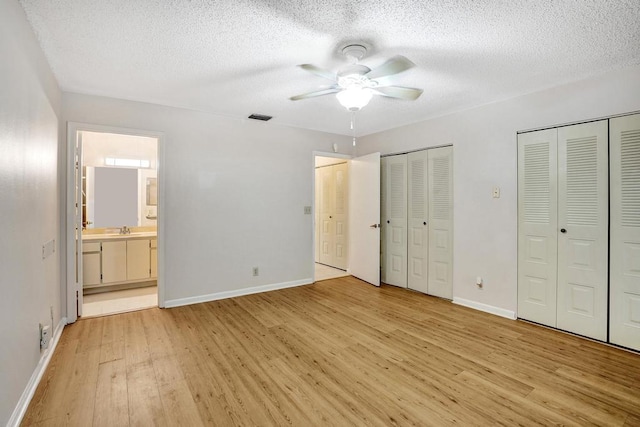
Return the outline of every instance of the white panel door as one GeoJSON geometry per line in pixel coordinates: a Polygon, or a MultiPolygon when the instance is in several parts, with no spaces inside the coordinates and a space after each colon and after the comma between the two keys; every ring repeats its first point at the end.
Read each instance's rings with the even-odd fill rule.
{"type": "Polygon", "coordinates": [[[334,186],[334,192],[333,215],[332,213],[334,235],[333,240],[334,244],[333,251],[333,266],[345,270],[348,265],[348,171],[348,167],[347,163],[342,163],[330,167],[333,176],[334,186]]]}
{"type": "Polygon", "coordinates": [[[610,190],[611,204],[610,247],[611,251],[610,264],[610,342],[640,351],[640,115],[610,119],[610,173],[611,181],[610,190]]]}
{"type": "Polygon", "coordinates": [[[560,231],[558,235],[558,261],[557,328],[601,340],[607,340],[608,256],[608,121],[596,122],[558,128],[558,224],[560,231]]]}
{"type": "Polygon", "coordinates": [[[380,266],[379,262],[380,244],[380,153],[373,153],[368,155],[352,159],[349,166],[349,274],[376,286],[380,285],[380,266]]]}
{"type": "Polygon", "coordinates": [[[518,135],[518,317],[550,326],[556,327],[557,305],[557,133],[557,128],[518,135]]]}
{"type": "Polygon", "coordinates": [[[385,254],[385,271],[386,283],[394,286],[407,287],[407,155],[387,156],[387,171],[386,190],[387,218],[385,226],[385,239],[386,243],[385,254]]]}
{"type": "Polygon", "coordinates": [[[453,167],[453,147],[442,147],[428,150],[428,206],[429,210],[428,229],[428,294],[452,300],[453,250],[453,167]]]}
{"type": "Polygon", "coordinates": [[[320,246],[321,248],[320,230],[322,225],[320,219],[321,218],[320,213],[321,206],[320,203],[320,197],[321,169],[317,168],[314,170],[315,178],[315,206],[314,217],[315,231],[314,229],[315,237],[315,249],[314,260],[316,263],[320,262],[320,246]]]}
{"type": "Polygon", "coordinates": [[[407,247],[407,258],[408,262],[407,275],[408,288],[425,293],[428,293],[428,278],[427,273],[429,248],[428,239],[429,235],[428,220],[429,211],[428,206],[428,150],[423,150],[407,154],[408,178],[408,201],[407,222],[408,226],[407,247]]]}
{"type": "Polygon", "coordinates": [[[335,237],[334,222],[332,214],[333,210],[333,199],[331,196],[334,192],[335,182],[330,166],[320,168],[320,248],[320,254],[319,259],[322,264],[333,265],[334,261],[333,250],[335,244],[334,235],[335,237]]]}
{"type": "Polygon", "coordinates": [[[381,169],[380,167],[381,186],[381,200],[380,204],[381,214],[381,222],[382,228],[380,232],[381,236],[380,253],[380,264],[381,276],[380,280],[384,283],[387,283],[386,276],[386,267],[385,263],[386,249],[386,236],[388,227],[387,222],[388,215],[387,214],[386,194],[387,164],[387,157],[380,159],[381,169]]]}

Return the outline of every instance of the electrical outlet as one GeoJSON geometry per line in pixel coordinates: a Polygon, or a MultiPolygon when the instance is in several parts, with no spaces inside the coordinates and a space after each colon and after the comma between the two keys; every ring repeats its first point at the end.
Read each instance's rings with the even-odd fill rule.
{"type": "Polygon", "coordinates": [[[492,196],[494,198],[500,198],[500,187],[496,186],[497,187],[493,187],[492,196]]]}
{"type": "Polygon", "coordinates": [[[312,212],[312,207],[310,206],[304,206],[304,214],[306,215],[310,215],[312,212]]]}
{"type": "Polygon", "coordinates": [[[259,269],[256,265],[256,267],[253,267],[252,272],[253,276],[259,276],[259,269]]]}
{"type": "Polygon", "coordinates": [[[44,325],[40,324],[40,349],[44,349],[48,348],[51,334],[51,325],[44,325]]]}

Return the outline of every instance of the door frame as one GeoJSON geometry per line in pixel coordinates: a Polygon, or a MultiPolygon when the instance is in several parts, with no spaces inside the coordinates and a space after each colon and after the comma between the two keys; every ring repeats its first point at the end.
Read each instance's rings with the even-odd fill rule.
{"type": "MultiPolygon", "coordinates": [[[[316,186],[315,179],[316,174],[315,173],[316,166],[315,165],[316,157],[325,157],[343,159],[349,163],[349,160],[353,158],[351,155],[331,152],[313,151],[312,154],[312,164],[311,173],[312,177],[311,182],[311,212],[312,218],[311,225],[312,237],[311,268],[312,276],[311,274],[312,283],[315,283],[315,270],[316,232],[316,223],[315,219],[316,207],[315,203],[316,197],[315,190],[316,186]]],[[[347,272],[349,272],[349,265],[347,265],[347,272]]]]}
{"type": "MultiPolygon", "coordinates": [[[[67,167],[65,201],[66,211],[64,225],[64,233],[66,244],[66,267],[65,271],[67,323],[73,323],[78,319],[77,302],[80,297],[76,295],[76,291],[82,290],[76,288],[75,276],[77,267],[79,276],[82,276],[82,266],[81,245],[77,248],[80,254],[77,259],[79,265],[76,265],[76,245],[74,232],[76,221],[74,201],[75,187],[75,143],[78,133],[84,131],[100,133],[107,133],[155,138],[157,142],[157,175],[159,191],[158,200],[157,244],[158,270],[157,282],[158,286],[158,306],[162,308],[165,304],[165,282],[164,278],[165,254],[164,238],[165,234],[165,176],[164,171],[165,149],[165,138],[163,133],[154,131],[76,122],[69,121],[67,125],[67,140],[66,149],[67,167]]],[[[80,171],[82,167],[82,158],[80,157],[78,167],[80,171]]],[[[79,277],[79,281],[83,280],[79,277]]]]}

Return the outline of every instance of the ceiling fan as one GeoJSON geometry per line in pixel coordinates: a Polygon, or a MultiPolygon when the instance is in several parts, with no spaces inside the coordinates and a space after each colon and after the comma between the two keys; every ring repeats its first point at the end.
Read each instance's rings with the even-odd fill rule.
{"type": "Polygon", "coordinates": [[[357,62],[363,58],[367,51],[366,46],[359,44],[349,44],[342,49],[342,53],[353,62],[350,65],[343,67],[336,72],[329,71],[311,64],[302,64],[298,67],[334,82],[331,86],[310,92],[291,97],[290,99],[294,101],[336,93],[336,97],[341,104],[350,111],[355,112],[367,105],[373,95],[377,95],[407,100],[416,100],[424,91],[420,89],[391,85],[385,85],[379,82],[378,79],[394,75],[412,68],[416,65],[405,57],[400,55],[395,56],[373,70],[357,62]]]}

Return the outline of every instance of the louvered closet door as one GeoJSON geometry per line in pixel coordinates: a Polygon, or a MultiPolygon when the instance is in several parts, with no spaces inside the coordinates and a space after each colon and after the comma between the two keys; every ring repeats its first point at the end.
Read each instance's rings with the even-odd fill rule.
{"type": "Polygon", "coordinates": [[[427,273],[429,248],[428,243],[428,184],[427,180],[428,158],[427,150],[407,154],[408,176],[408,234],[407,238],[408,252],[408,267],[407,276],[408,288],[416,290],[424,293],[428,293],[428,280],[427,273]]]}
{"type": "Polygon", "coordinates": [[[558,224],[560,231],[558,235],[558,259],[557,328],[601,340],[607,340],[608,256],[608,124],[607,120],[558,128],[558,224]]]}
{"type": "Polygon", "coordinates": [[[320,263],[329,265],[333,265],[334,261],[334,253],[333,249],[335,243],[334,234],[335,236],[334,221],[332,217],[333,206],[334,182],[334,177],[330,167],[323,167],[318,169],[320,170],[320,222],[321,226],[320,231],[320,263]]]}
{"type": "Polygon", "coordinates": [[[428,150],[428,209],[429,213],[428,226],[428,294],[436,296],[451,299],[452,295],[453,253],[453,175],[452,171],[453,165],[452,146],[428,150]]]}
{"type": "Polygon", "coordinates": [[[610,165],[611,229],[610,244],[611,251],[610,266],[610,342],[640,351],[640,115],[610,119],[610,165]]]}
{"type": "Polygon", "coordinates": [[[518,135],[518,317],[550,326],[556,327],[557,303],[557,136],[557,129],[542,130],[518,135]]]}
{"type": "Polygon", "coordinates": [[[383,228],[386,233],[385,275],[387,284],[403,287],[407,287],[407,208],[407,155],[401,155],[387,157],[387,176],[386,185],[387,220],[383,228]]]}
{"type": "Polygon", "coordinates": [[[333,211],[334,249],[334,261],[333,266],[342,269],[346,269],[348,265],[348,241],[347,218],[348,190],[347,163],[344,163],[335,165],[330,168],[333,174],[334,184],[334,207],[333,211]]]}
{"type": "Polygon", "coordinates": [[[380,252],[380,268],[381,272],[380,279],[382,283],[387,283],[386,276],[386,265],[385,261],[386,247],[386,234],[389,227],[387,224],[387,205],[386,200],[387,196],[386,194],[387,188],[386,184],[387,176],[387,158],[380,158],[381,173],[380,171],[381,185],[380,184],[381,192],[381,206],[380,210],[381,214],[381,224],[382,228],[380,233],[381,237],[380,252]]]}

